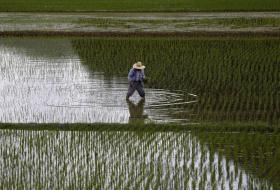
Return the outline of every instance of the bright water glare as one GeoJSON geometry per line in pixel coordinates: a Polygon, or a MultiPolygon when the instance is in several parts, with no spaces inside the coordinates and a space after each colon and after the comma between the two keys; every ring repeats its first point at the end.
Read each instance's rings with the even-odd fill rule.
{"type": "Polygon", "coordinates": [[[83,123],[124,123],[141,122],[145,123],[150,122],[191,122],[185,116],[189,114],[195,114],[193,110],[189,110],[181,105],[193,104],[197,101],[195,95],[190,95],[186,98],[185,94],[162,89],[152,89],[146,88],[146,101],[141,100],[136,92],[130,101],[126,101],[125,97],[128,85],[126,77],[115,77],[117,76],[105,77],[102,73],[89,70],[86,65],[82,63],[78,55],[72,47],[71,39],[63,38],[1,38],[0,45],[0,122],[5,123],[74,123],[78,122],[83,123]]]}
{"type": "Polygon", "coordinates": [[[208,147],[200,143],[197,138],[188,133],[159,132],[155,133],[145,133],[106,131],[52,131],[0,130],[1,140],[0,154],[4,155],[0,159],[0,173],[3,177],[0,181],[0,186],[15,189],[20,187],[24,189],[199,189],[236,190],[255,189],[260,190],[269,189],[273,189],[272,185],[266,180],[257,178],[249,172],[245,170],[238,164],[231,160],[226,159],[223,155],[210,151],[208,147]]]}

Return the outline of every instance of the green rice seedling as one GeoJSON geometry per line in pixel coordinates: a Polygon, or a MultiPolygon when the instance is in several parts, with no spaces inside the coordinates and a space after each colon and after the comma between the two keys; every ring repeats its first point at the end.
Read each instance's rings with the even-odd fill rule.
{"type": "Polygon", "coordinates": [[[123,189],[130,187],[152,187],[156,180],[159,188],[176,188],[183,189],[191,184],[195,187],[206,187],[205,176],[209,176],[212,188],[216,188],[221,185],[226,186],[231,184],[229,179],[236,183],[236,178],[242,179],[243,173],[247,182],[246,186],[241,180],[239,188],[254,187],[265,189],[279,185],[277,175],[279,171],[278,162],[280,153],[278,149],[279,139],[278,133],[235,133],[195,132],[191,133],[184,131],[164,131],[154,132],[154,130],[130,130],[116,131],[100,129],[92,130],[81,131],[77,130],[25,130],[0,130],[1,142],[0,153],[4,159],[0,159],[0,170],[1,176],[9,176],[0,180],[1,187],[23,187],[29,189],[37,187],[49,188],[72,189],[91,187],[98,188],[108,187],[123,189]],[[226,150],[234,148],[237,156],[231,157],[232,153],[226,150]],[[236,171],[232,174],[228,171],[233,165],[236,171]],[[222,160],[227,161],[225,169],[222,160]],[[209,163],[205,156],[209,154],[209,163]],[[184,180],[184,185],[180,182],[184,180]]]}
{"type": "Polygon", "coordinates": [[[215,18],[199,19],[187,20],[183,21],[177,20],[174,21],[176,27],[183,28],[183,27],[198,26],[210,26],[208,27],[215,26],[220,26],[235,28],[239,28],[258,27],[262,27],[266,26],[275,27],[279,27],[280,25],[280,19],[278,18],[270,17],[266,18],[256,17],[250,18],[240,17],[238,18],[215,18]]]}
{"type": "MultiPolygon", "coordinates": [[[[198,114],[192,117],[201,121],[242,121],[267,122],[269,126],[274,126],[279,123],[280,113],[277,95],[274,89],[278,89],[278,82],[280,78],[278,63],[280,59],[279,54],[279,40],[275,38],[162,38],[84,38],[82,39],[73,39],[72,42],[74,48],[84,63],[93,71],[102,72],[109,77],[116,75],[125,77],[132,64],[137,60],[141,60],[146,66],[146,75],[150,77],[147,87],[177,90],[197,94],[199,98],[198,105],[198,114]]],[[[186,109],[193,106],[186,105],[186,109]]]]}
{"type": "MultiPolygon", "coordinates": [[[[197,133],[198,138],[200,139],[202,143],[211,144],[215,144],[219,146],[223,144],[225,149],[233,149],[234,151],[232,152],[234,155],[226,153],[228,151],[222,151],[228,160],[232,159],[235,161],[240,163],[242,167],[246,168],[253,173],[257,175],[262,180],[263,176],[274,184],[275,188],[279,186],[279,180],[277,175],[270,175],[279,172],[279,163],[275,160],[279,160],[279,155],[274,154],[278,151],[279,134],[250,133],[207,133],[207,136],[202,133],[197,133]],[[223,139],[220,142],[219,138],[223,139]]],[[[221,149],[217,148],[209,151],[216,151],[221,152],[221,149]]],[[[237,173],[237,168],[235,168],[235,173],[237,173]]]]}

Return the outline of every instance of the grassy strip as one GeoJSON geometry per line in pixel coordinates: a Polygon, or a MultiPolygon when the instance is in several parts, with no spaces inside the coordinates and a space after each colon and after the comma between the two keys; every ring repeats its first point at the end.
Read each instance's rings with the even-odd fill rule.
{"type": "Polygon", "coordinates": [[[107,124],[98,123],[88,124],[84,123],[66,124],[31,124],[33,123],[27,124],[22,124],[4,123],[0,124],[0,129],[26,130],[51,130],[74,131],[136,131],[141,132],[139,131],[146,132],[176,132],[191,131],[226,132],[270,132],[279,133],[280,129],[278,126],[270,127],[262,123],[230,123],[223,122],[219,123],[214,123],[192,124],[188,125],[168,124],[107,124]]]}
{"type": "Polygon", "coordinates": [[[62,0],[58,1],[52,0],[45,1],[41,0],[31,0],[27,1],[18,0],[8,1],[4,0],[0,0],[0,11],[57,11],[61,12],[74,11],[280,11],[280,2],[276,0],[268,0],[264,1],[260,0],[227,0],[229,1],[221,0],[214,0],[210,1],[202,0],[172,0],[174,1],[166,0],[157,0],[153,1],[147,0],[138,1],[132,0],[107,0],[103,1],[99,0],[62,0]]]}

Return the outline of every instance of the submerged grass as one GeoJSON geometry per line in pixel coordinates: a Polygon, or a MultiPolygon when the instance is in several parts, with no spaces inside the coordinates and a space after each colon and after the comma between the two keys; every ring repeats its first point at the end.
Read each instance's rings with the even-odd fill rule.
{"type": "Polygon", "coordinates": [[[39,189],[142,189],[222,189],[233,185],[235,189],[271,189],[280,187],[277,182],[278,176],[272,176],[280,170],[276,162],[279,157],[279,133],[240,133],[236,134],[230,133],[189,132],[185,131],[176,132],[170,131],[150,131],[146,130],[124,131],[98,130],[75,131],[53,130],[1,130],[0,131],[0,152],[1,156],[0,163],[0,175],[6,177],[0,178],[0,189],[8,188],[39,189]],[[233,149],[236,160],[232,161],[231,152],[227,148],[233,149]],[[250,161],[256,166],[261,166],[256,169],[250,167],[250,161]],[[276,166],[270,169],[271,164],[276,166]]]}
{"type": "Polygon", "coordinates": [[[224,27],[239,28],[262,27],[280,27],[280,18],[274,17],[263,18],[261,17],[249,18],[241,17],[239,18],[218,18],[196,19],[129,19],[107,18],[83,18],[78,20],[74,22],[79,24],[84,25],[84,24],[99,27],[125,27],[127,28],[138,27],[142,25],[148,26],[151,25],[166,26],[171,25],[176,28],[195,27],[203,26],[216,27],[224,27]]]}
{"type": "Polygon", "coordinates": [[[144,18],[131,14],[133,17],[126,18],[117,14],[113,16],[108,13],[103,15],[95,14],[89,14],[85,16],[82,14],[70,14],[70,16],[66,14],[59,14],[56,18],[55,14],[47,14],[42,16],[30,13],[23,17],[10,15],[8,16],[4,16],[0,19],[0,23],[3,24],[3,31],[9,31],[13,27],[13,31],[20,30],[22,30],[22,25],[28,25],[35,30],[53,31],[55,28],[59,28],[63,26],[67,26],[71,28],[72,31],[79,31],[92,32],[110,28],[111,29],[105,31],[109,31],[114,29],[118,31],[127,31],[128,28],[130,32],[137,31],[155,31],[160,32],[160,30],[173,32],[178,31],[192,30],[207,31],[211,30],[224,31],[234,31],[237,29],[246,29],[250,31],[254,31],[261,27],[265,29],[263,30],[277,32],[280,27],[280,16],[270,17],[253,17],[219,18],[214,17],[204,18],[194,18],[190,16],[184,17],[169,17],[168,13],[165,13],[167,17],[151,18],[144,18]]]}
{"type": "Polygon", "coordinates": [[[247,18],[241,17],[239,18],[222,18],[198,19],[194,20],[186,21],[186,23],[179,23],[175,26],[179,27],[196,26],[204,25],[209,26],[224,26],[234,28],[241,28],[260,27],[280,27],[280,18],[262,18],[258,17],[254,18],[247,18]]]}
{"type": "Polygon", "coordinates": [[[150,78],[149,86],[160,88],[173,88],[198,94],[200,99],[199,106],[200,120],[224,121],[219,123],[203,123],[185,126],[168,124],[162,125],[151,124],[145,125],[97,124],[0,124],[1,147],[0,174],[6,177],[0,178],[0,189],[25,189],[146,189],[221,189],[228,187],[239,189],[279,189],[280,129],[276,123],[279,118],[279,53],[279,39],[186,39],[139,38],[135,39],[85,38],[72,40],[73,45],[83,61],[94,71],[101,71],[108,75],[116,75],[125,76],[132,63],[137,60],[143,60],[147,67],[147,74],[150,78]],[[235,120],[241,123],[228,122],[228,120],[235,120]]]}
{"type": "Polygon", "coordinates": [[[256,175],[260,178],[263,179],[263,178],[267,179],[273,183],[275,188],[278,189],[280,186],[280,166],[279,162],[280,158],[280,149],[279,145],[280,141],[280,137],[279,133],[275,134],[275,133],[270,134],[262,133],[224,133],[226,132],[216,133],[194,132],[193,134],[198,138],[200,142],[207,145],[211,153],[217,152],[222,155],[225,155],[228,160],[232,160],[237,163],[239,163],[242,167],[256,175]]]}
{"type": "Polygon", "coordinates": [[[267,123],[270,126],[277,126],[280,116],[279,97],[280,87],[278,82],[280,79],[280,72],[279,68],[280,60],[280,41],[276,38],[167,38],[123,38],[119,39],[115,38],[86,38],[82,39],[73,39],[72,43],[75,49],[84,63],[93,71],[103,72],[108,77],[116,75],[125,77],[133,62],[140,60],[146,65],[146,74],[149,78],[148,87],[180,90],[186,93],[193,93],[198,95],[199,99],[197,111],[197,116],[200,121],[213,121],[217,122],[226,121],[258,121],[267,123]]]}
{"type": "Polygon", "coordinates": [[[84,25],[87,24],[85,25],[90,25],[92,26],[105,28],[110,27],[114,27],[118,26],[118,27],[127,25],[125,24],[127,23],[123,21],[118,19],[102,18],[81,18],[83,19],[78,19],[80,20],[73,22],[76,23],[84,25]]]}

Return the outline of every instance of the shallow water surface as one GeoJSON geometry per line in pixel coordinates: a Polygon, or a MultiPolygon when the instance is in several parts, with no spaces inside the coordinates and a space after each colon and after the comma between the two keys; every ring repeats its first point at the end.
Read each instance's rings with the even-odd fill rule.
{"type": "MultiPolygon", "coordinates": [[[[45,189],[140,189],[219,189],[223,190],[232,189],[236,190],[243,189],[256,189],[263,190],[277,188],[269,180],[254,174],[248,170],[244,169],[243,165],[211,148],[199,138],[188,132],[172,132],[114,131],[43,131],[13,130],[0,130],[0,155],[0,173],[2,177],[0,181],[0,187],[4,188],[45,189]]],[[[251,160],[250,156],[241,154],[240,159],[251,160]]],[[[230,145],[237,148],[239,147],[231,141],[230,145]]],[[[275,144],[271,147],[276,148],[273,153],[278,150],[275,144]]],[[[211,143],[211,138],[206,141],[211,143]]],[[[264,163],[259,159],[258,163],[264,163]]],[[[223,142],[218,144],[222,146],[223,142]]]]}
{"type": "Polygon", "coordinates": [[[130,101],[126,101],[125,97],[128,85],[126,77],[106,76],[101,72],[95,72],[89,69],[83,64],[78,55],[72,48],[71,40],[66,38],[0,38],[0,73],[0,122],[11,123],[73,123],[77,122],[86,123],[100,122],[105,123],[127,123],[138,122],[142,123],[153,122],[190,122],[186,115],[196,114],[194,110],[183,109],[181,105],[194,104],[197,102],[197,97],[178,91],[175,92],[167,90],[146,88],[146,101],[141,100],[136,92],[130,101]]]}

